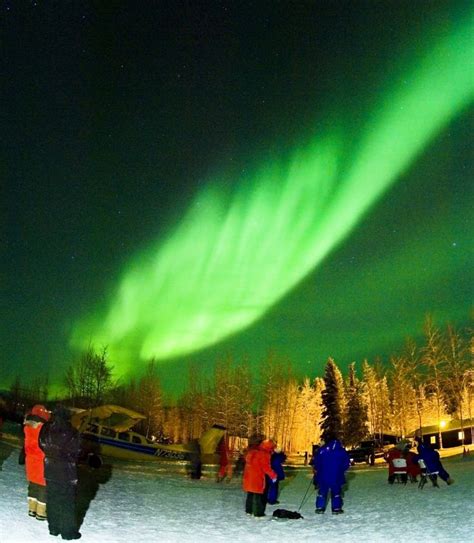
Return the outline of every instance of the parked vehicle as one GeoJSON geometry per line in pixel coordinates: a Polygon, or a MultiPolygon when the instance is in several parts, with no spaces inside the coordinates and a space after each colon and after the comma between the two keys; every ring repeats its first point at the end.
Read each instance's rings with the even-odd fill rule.
{"type": "Polygon", "coordinates": [[[372,465],[374,465],[376,458],[383,458],[385,454],[391,446],[389,442],[383,444],[375,440],[369,440],[360,442],[359,446],[348,451],[349,457],[350,455],[351,464],[360,463],[366,463],[372,465]]]}

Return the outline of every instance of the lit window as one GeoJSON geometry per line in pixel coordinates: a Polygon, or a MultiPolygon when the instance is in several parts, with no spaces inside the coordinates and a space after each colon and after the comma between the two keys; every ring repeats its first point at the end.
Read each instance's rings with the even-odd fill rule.
{"type": "Polygon", "coordinates": [[[436,436],[431,436],[430,439],[430,444],[436,444],[436,436]]]}
{"type": "Polygon", "coordinates": [[[458,434],[458,440],[462,441],[464,438],[464,433],[463,431],[459,431],[458,434]]]}

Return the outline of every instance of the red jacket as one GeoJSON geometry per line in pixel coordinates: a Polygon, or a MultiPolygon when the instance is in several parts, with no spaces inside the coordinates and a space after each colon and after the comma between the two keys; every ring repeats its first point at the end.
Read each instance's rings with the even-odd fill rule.
{"type": "Polygon", "coordinates": [[[46,483],[44,476],[44,460],[45,456],[42,450],[40,449],[38,440],[40,431],[45,421],[34,415],[28,415],[25,421],[24,428],[25,442],[24,446],[25,450],[25,457],[26,477],[28,481],[45,487],[46,483]]]}
{"type": "Polygon", "coordinates": [[[406,456],[407,462],[407,470],[408,474],[412,477],[416,477],[421,474],[421,470],[419,465],[418,462],[418,455],[410,451],[408,451],[406,456]]]}
{"type": "Polygon", "coordinates": [[[249,448],[245,458],[245,465],[243,477],[243,487],[244,491],[260,494],[263,494],[265,486],[265,475],[268,475],[272,479],[276,479],[277,475],[271,468],[270,461],[272,452],[274,448],[274,443],[267,441],[265,441],[258,446],[249,448]]]}
{"type": "Polygon", "coordinates": [[[395,471],[399,471],[401,470],[396,470],[393,464],[393,460],[402,458],[402,452],[396,447],[392,447],[385,455],[385,459],[388,463],[389,475],[392,475],[395,471]]]}

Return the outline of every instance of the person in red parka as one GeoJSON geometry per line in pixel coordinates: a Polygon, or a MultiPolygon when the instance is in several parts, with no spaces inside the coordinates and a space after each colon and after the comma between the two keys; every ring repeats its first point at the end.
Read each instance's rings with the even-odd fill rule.
{"type": "Polygon", "coordinates": [[[230,453],[228,445],[227,436],[223,436],[217,448],[219,455],[219,470],[216,478],[217,482],[222,482],[226,477],[229,482],[232,478],[232,464],[230,461],[230,453]]]}
{"type": "Polygon", "coordinates": [[[410,450],[411,445],[409,443],[405,449],[405,455],[407,462],[407,472],[411,482],[414,483],[418,482],[417,478],[421,473],[421,469],[418,463],[418,459],[419,459],[418,455],[410,450]]]}
{"type": "MultiPolygon", "coordinates": [[[[388,464],[388,483],[393,484],[396,478],[395,471],[402,471],[402,467],[397,470],[394,465],[394,460],[401,459],[402,457],[402,450],[400,446],[394,446],[383,456],[388,464]]],[[[405,467],[403,475],[401,473],[401,481],[406,484],[407,480],[407,472],[405,467]]]]}
{"type": "Polygon", "coordinates": [[[24,426],[24,448],[26,475],[28,483],[28,515],[34,517],[38,520],[44,520],[47,518],[46,509],[46,482],[44,476],[44,453],[39,446],[39,434],[44,423],[50,418],[50,414],[46,407],[38,404],[33,407],[30,414],[25,417],[24,426]]]}
{"type": "Polygon", "coordinates": [[[245,465],[243,477],[243,488],[247,493],[245,509],[246,513],[257,517],[261,517],[265,515],[266,502],[265,489],[265,474],[273,481],[277,481],[277,475],[270,466],[271,455],[275,447],[274,441],[269,440],[261,441],[261,439],[256,439],[250,445],[245,457],[245,465]]]}

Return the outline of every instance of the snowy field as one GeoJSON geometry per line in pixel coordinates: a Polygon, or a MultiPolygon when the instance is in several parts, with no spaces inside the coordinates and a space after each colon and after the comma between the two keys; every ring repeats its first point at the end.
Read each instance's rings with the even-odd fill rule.
{"type": "MultiPolygon", "coordinates": [[[[449,487],[441,480],[439,488],[433,488],[429,482],[422,491],[414,484],[389,486],[386,482],[387,473],[384,464],[352,467],[348,475],[348,489],[345,494],[344,515],[334,516],[329,512],[323,515],[314,515],[315,492],[312,486],[310,468],[300,467],[287,470],[289,477],[282,487],[279,506],[267,506],[267,516],[259,520],[244,514],[244,495],[239,477],[228,483],[216,483],[212,472],[206,472],[200,481],[188,479],[183,465],[172,463],[140,464],[115,463],[94,472],[87,467],[82,470],[81,506],[84,517],[80,530],[83,542],[208,542],[312,542],[316,541],[361,542],[381,541],[466,542],[474,541],[474,453],[464,458],[455,457],[444,460],[445,466],[455,480],[455,484],[449,487]],[[304,520],[279,520],[271,518],[272,511],[279,507],[291,510],[298,509],[308,488],[308,497],[301,510],[304,520]]],[[[26,485],[23,466],[18,465],[18,449],[0,442],[0,543],[41,543],[59,540],[49,535],[47,525],[27,516],[26,485]]]]}

